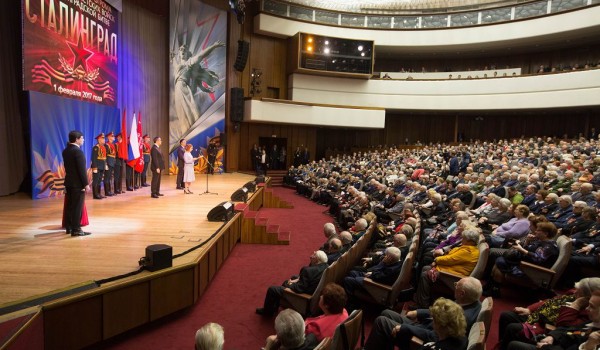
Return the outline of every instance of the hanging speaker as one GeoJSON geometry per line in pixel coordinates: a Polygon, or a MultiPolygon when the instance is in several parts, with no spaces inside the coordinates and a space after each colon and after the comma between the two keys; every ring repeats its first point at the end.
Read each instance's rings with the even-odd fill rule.
{"type": "Polygon", "coordinates": [[[230,121],[238,123],[243,121],[244,113],[244,89],[235,87],[231,88],[230,107],[230,121]]]}
{"type": "Polygon", "coordinates": [[[223,221],[228,222],[234,215],[234,207],[233,203],[229,202],[222,202],[211,210],[207,215],[208,220],[212,222],[223,221]]]}
{"type": "Polygon", "coordinates": [[[249,49],[250,43],[246,41],[240,40],[238,40],[238,47],[236,59],[234,65],[234,69],[240,72],[242,72],[245,68],[247,62],[249,51],[249,49]]]}

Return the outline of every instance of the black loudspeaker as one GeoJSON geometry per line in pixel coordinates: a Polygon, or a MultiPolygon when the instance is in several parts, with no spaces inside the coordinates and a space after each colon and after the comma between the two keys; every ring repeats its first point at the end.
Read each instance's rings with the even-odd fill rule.
{"type": "Polygon", "coordinates": [[[155,271],[170,267],[172,267],[172,247],[168,245],[162,244],[154,244],[146,247],[146,256],[143,264],[147,270],[151,271],[155,271]]]}
{"type": "Polygon", "coordinates": [[[222,132],[220,135],[220,145],[223,147],[227,146],[227,137],[226,133],[222,132]]]}
{"type": "Polygon", "coordinates": [[[256,184],[265,183],[265,176],[261,175],[259,176],[257,176],[254,181],[256,184]]]}
{"type": "Polygon", "coordinates": [[[247,190],[246,186],[235,191],[231,196],[231,200],[234,201],[243,201],[245,204],[248,198],[248,188],[247,190]]]}
{"type": "Polygon", "coordinates": [[[243,187],[248,189],[248,191],[253,192],[257,191],[256,190],[256,183],[253,181],[248,181],[243,187]]]}
{"type": "Polygon", "coordinates": [[[246,41],[240,40],[238,40],[238,47],[236,59],[234,65],[234,69],[241,72],[244,70],[247,62],[249,51],[249,49],[250,43],[246,41]]]}
{"type": "Polygon", "coordinates": [[[233,122],[242,122],[244,117],[244,88],[237,88],[233,87],[235,88],[231,88],[230,109],[230,120],[233,122]]]}
{"type": "Polygon", "coordinates": [[[234,215],[234,207],[233,203],[229,202],[222,202],[211,210],[207,215],[208,220],[212,222],[225,221],[225,222],[231,219],[234,215]]]}

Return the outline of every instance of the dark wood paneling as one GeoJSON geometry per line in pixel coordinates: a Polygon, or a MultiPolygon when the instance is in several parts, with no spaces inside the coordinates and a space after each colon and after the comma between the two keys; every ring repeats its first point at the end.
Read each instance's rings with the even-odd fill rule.
{"type": "Polygon", "coordinates": [[[52,309],[48,309],[44,310],[44,319],[45,349],[50,350],[56,349],[60,350],[79,349],[93,344],[102,340],[102,296],[95,297],[60,306],[52,309]]]}
{"type": "Polygon", "coordinates": [[[192,305],[194,299],[193,295],[194,289],[193,280],[194,282],[194,269],[189,269],[177,271],[171,274],[154,279],[150,283],[150,320],[155,320],[159,318],[192,305]]]}
{"type": "Polygon", "coordinates": [[[149,282],[142,283],[133,285],[107,293],[103,295],[103,328],[104,340],[111,337],[143,324],[149,322],[149,310],[150,286],[149,282]]]}

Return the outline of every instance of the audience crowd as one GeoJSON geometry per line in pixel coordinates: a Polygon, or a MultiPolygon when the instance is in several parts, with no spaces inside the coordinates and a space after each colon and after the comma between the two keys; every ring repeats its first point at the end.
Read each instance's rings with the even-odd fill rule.
{"type": "Polygon", "coordinates": [[[553,290],[549,286],[531,291],[543,300],[527,307],[515,306],[514,311],[502,313],[498,326],[501,342],[496,346],[500,349],[533,349],[547,346],[553,349],[596,349],[600,341],[600,256],[600,139],[581,139],[569,141],[546,138],[531,138],[494,142],[477,142],[467,145],[440,144],[411,148],[378,149],[333,157],[291,167],[283,183],[297,188],[297,193],[323,205],[334,220],[324,226],[325,241],[311,257],[310,264],[279,286],[268,287],[263,307],[256,309],[258,314],[271,316],[278,313],[280,299],[286,289],[293,293],[314,294],[325,270],[336,261],[372,229],[367,250],[357,266],[335,284],[329,284],[320,291],[319,305],[322,315],[309,315],[305,320],[295,311],[287,309],[279,313],[275,321],[276,335],[269,337],[265,348],[311,349],[323,339],[333,337],[337,326],[354,310],[372,307],[363,296],[366,282],[392,286],[399,277],[406,258],[414,254],[412,292],[405,301],[402,313],[387,309],[376,319],[364,345],[364,349],[408,349],[413,335],[423,340],[423,349],[466,349],[468,335],[482,308],[481,295],[502,298],[502,288],[510,288],[509,280],[528,278],[521,264],[527,263],[548,269],[553,267],[562,252],[557,237],[570,242],[573,246],[564,272],[553,290]],[[444,295],[440,275],[458,276],[451,293],[444,295]],[[487,264],[479,264],[481,251],[486,251],[487,264]],[[455,301],[437,297],[441,295],[453,296],[455,301]],[[414,242],[417,248],[414,252],[409,248],[414,242]],[[549,291],[556,295],[548,298],[549,291]]]}

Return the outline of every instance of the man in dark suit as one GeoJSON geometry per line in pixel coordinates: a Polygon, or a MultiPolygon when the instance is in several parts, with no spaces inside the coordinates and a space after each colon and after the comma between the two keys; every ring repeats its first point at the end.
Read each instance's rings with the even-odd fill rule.
{"type": "Polygon", "coordinates": [[[184,189],[185,187],[183,182],[184,168],[185,164],[184,160],[185,148],[187,141],[184,139],[180,139],[179,144],[180,142],[180,145],[177,149],[177,163],[178,171],[177,175],[176,184],[177,185],[176,189],[184,189]]]}
{"type": "Polygon", "coordinates": [[[313,253],[310,258],[310,265],[302,267],[299,276],[294,276],[285,282],[280,286],[272,286],[268,288],[263,307],[256,309],[256,313],[262,315],[271,316],[278,311],[280,300],[286,288],[288,288],[296,293],[300,293],[313,294],[318,286],[321,276],[327,267],[327,256],[325,252],[319,250],[313,253]]]}
{"type": "Polygon", "coordinates": [[[65,226],[67,234],[74,236],[83,236],[91,234],[81,230],[81,220],[85,197],[85,192],[90,190],[87,174],[85,156],[81,148],[84,142],[83,134],[79,131],[71,131],[69,134],[69,143],[62,153],[66,175],[64,183],[66,190],[66,200],[65,204],[66,222],[65,226]]]}
{"type": "MultiPolygon", "coordinates": [[[[162,142],[161,137],[154,137],[154,144],[151,150],[151,163],[150,168],[152,173],[151,188],[151,198],[157,198],[164,195],[160,192],[160,188],[161,174],[163,169],[164,171],[165,166],[162,154],[159,148],[162,142]]],[[[183,160],[183,157],[179,158],[183,160]]]]}

